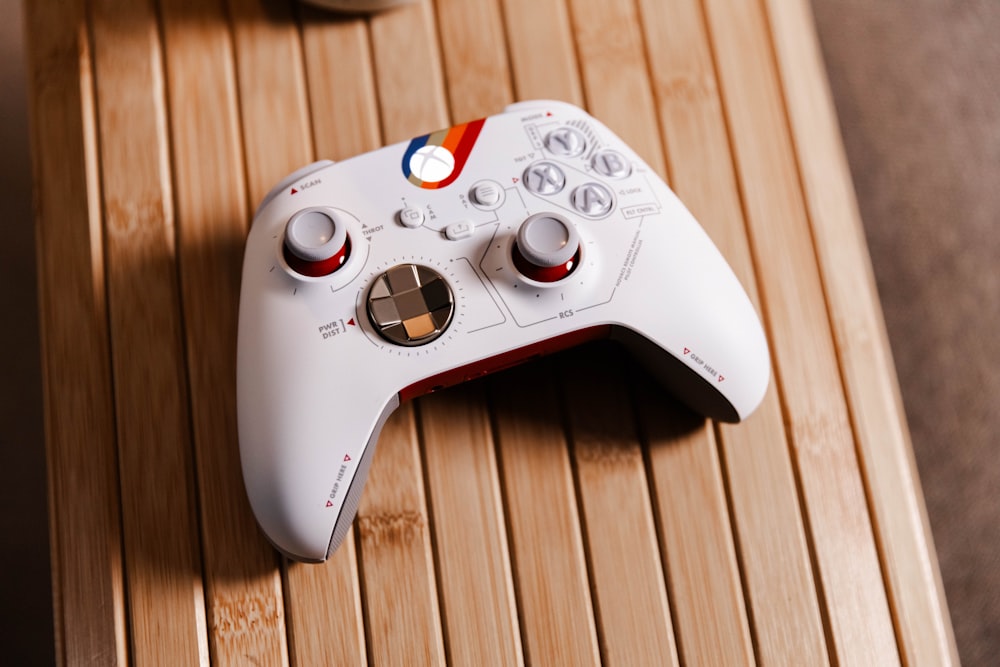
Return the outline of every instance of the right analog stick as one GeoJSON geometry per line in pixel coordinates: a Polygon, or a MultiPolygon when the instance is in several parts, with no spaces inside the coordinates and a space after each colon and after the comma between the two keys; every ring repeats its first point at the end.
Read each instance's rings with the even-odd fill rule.
{"type": "Polygon", "coordinates": [[[326,208],[308,208],[295,213],[286,224],[283,250],[285,259],[291,269],[300,274],[311,277],[320,277],[332,274],[344,264],[350,252],[350,243],[345,224],[333,210],[326,208]]]}
{"type": "Polygon", "coordinates": [[[512,258],[516,268],[523,275],[538,282],[547,283],[554,283],[568,276],[579,264],[580,256],[580,238],[575,226],[561,215],[553,213],[539,213],[528,217],[519,227],[512,253],[512,258]]]}

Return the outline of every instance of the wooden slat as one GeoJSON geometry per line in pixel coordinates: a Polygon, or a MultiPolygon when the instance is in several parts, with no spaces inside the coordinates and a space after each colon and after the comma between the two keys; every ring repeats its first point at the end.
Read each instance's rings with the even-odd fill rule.
{"type": "Polygon", "coordinates": [[[426,473],[433,523],[435,555],[438,566],[442,611],[447,633],[449,661],[455,664],[486,665],[520,665],[523,661],[494,446],[483,393],[471,387],[468,391],[452,391],[426,397],[420,403],[421,432],[423,437],[426,473]]]}
{"type": "Polygon", "coordinates": [[[121,518],[105,284],[105,267],[100,210],[91,45],[83,2],[49,3],[27,3],[25,7],[32,116],[41,341],[55,623],[57,664],[73,662],[83,656],[103,664],[125,664],[127,657],[121,518]]]}
{"type": "Polygon", "coordinates": [[[382,141],[384,145],[399,142],[446,126],[448,121],[441,58],[436,43],[438,39],[434,23],[433,8],[428,0],[419,3],[377,15],[371,19],[372,50],[383,132],[382,141]]]}
{"type": "Polygon", "coordinates": [[[441,664],[446,660],[425,498],[412,404],[406,404],[398,409],[384,426],[361,500],[355,526],[362,565],[361,572],[367,623],[368,651],[371,663],[376,665],[441,664]]]}
{"type": "Polygon", "coordinates": [[[630,383],[636,386],[644,442],[649,448],[650,474],[660,536],[680,654],[683,662],[690,664],[754,665],[754,656],[715,438],[704,420],[678,406],[676,400],[647,379],[633,377],[630,383]]]}
{"type": "MultiPolygon", "coordinates": [[[[662,392],[651,389],[643,394],[644,420],[650,447],[650,469],[658,512],[658,521],[680,649],[685,659],[722,664],[752,663],[753,653],[715,441],[703,421],[685,438],[666,421],[663,411],[650,402],[654,400],[676,402],[662,392]],[[674,508],[700,506],[696,520],[683,521],[674,508]],[[673,434],[669,442],[663,435],[673,434]]],[[[594,2],[575,0],[572,5],[582,72],[590,110],[622,135],[665,178],[666,164],[655,108],[644,38],[637,6],[623,2],[594,2]]],[[[678,169],[690,169],[680,157],[678,169]]]]}
{"type": "Polygon", "coordinates": [[[285,589],[289,631],[290,657],[293,665],[364,665],[367,661],[359,584],[359,571],[352,527],[345,537],[344,543],[328,561],[320,565],[296,563],[287,563],[285,589]]]}
{"type": "Polygon", "coordinates": [[[636,5],[633,0],[568,0],[588,111],[598,118],[639,154],[658,175],[666,176],[666,170],[658,136],[654,105],[650,87],[636,5]]]}
{"type": "Polygon", "coordinates": [[[91,3],[95,80],[99,103],[98,119],[107,260],[107,282],[119,449],[119,459],[132,657],[140,663],[155,661],[167,649],[184,665],[208,661],[196,511],[182,327],[175,261],[175,242],[159,37],[152,9],[148,4],[102,0],[91,3]]]}
{"type": "MultiPolygon", "coordinates": [[[[576,422],[573,437],[579,491],[585,519],[602,657],[613,664],[632,664],[637,660],[676,661],[676,652],[642,461],[636,442],[623,435],[623,441],[614,443],[625,455],[613,458],[616,475],[604,475],[602,457],[590,455],[601,450],[598,422],[576,422]],[[619,562],[621,544],[629,544],[631,560],[627,569],[619,562]]],[[[647,83],[629,59],[636,55],[641,62],[640,42],[628,21],[628,7],[620,3],[578,3],[571,4],[571,14],[588,101],[594,93],[597,105],[610,111],[615,95],[639,96],[640,111],[644,93],[652,119],[652,106],[647,83]],[[603,53],[596,33],[606,31],[609,24],[615,26],[615,49],[603,53]],[[608,100],[603,97],[605,87],[610,87],[608,100]],[[610,64],[604,59],[607,55],[616,56],[610,64]],[[619,37],[617,28],[625,28],[625,34],[619,37]]],[[[520,47],[533,56],[525,62],[513,59],[515,80],[538,81],[537,70],[546,70],[538,63],[554,61],[547,81],[579,78],[568,50],[557,47],[551,56],[544,41],[530,41],[534,33],[523,28],[526,17],[520,17],[521,24],[510,25],[512,49],[520,47]]],[[[593,377],[577,377],[566,384],[577,389],[568,400],[568,411],[581,417],[595,408],[587,402],[590,392],[606,389],[605,383],[593,377]]],[[[632,421],[627,406],[619,404],[603,415],[606,420],[632,421]]],[[[618,115],[608,121],[613,129],[624,129],[623,134],[635,133],[636,127],[618,115]]],[[[662,165],[662,155],[654,148],[650,162],[662,165]]],[[[567,87],[574,97],[577,85],[567,87]]]]}
{"type": "Polygon", "coordinates": [[[959,664],[958,654],[948,612],[909,437],[865,238],[819,50],[809,3],[800,1],[768,4],[770,22],[798,163],[836,338],[837,348],[871,504],[901,650],[907,664],[959,664]]]}
{"type": "MultiPolygon", "coordinates": [[[[449,392],[420,402],[420,410],[428,490],[434,518],[433,531],[444,628],[449,658],[460,664],[518,664],[521,660],[521,651],[494,456],[487,413],[470,404],[456,401],[460,395],[449,392]],[[488,624],[481,623],[485,616],[493,620],[488,624]]],[[[426,125],[407,131],[408,136],[446,125],[449,119],[439,114],[445,107],[443,89],[430,84],[437,78],[425,68],[423,74],[392,82],[392,87],[380,86],[386,136],[404,137],[393,121],[395,104],[419,104],[426,125]]],[[[413,19],[409,24],[411,45],[407,52],[422,55],[416,59],[431,67],[440,62],[429,4],[413,8],[413,19]]],[[[380,30],[402,26],[387,20],[377,25],[374,43],[377,62],[386,55],[387,34],[380,30]]],[[[463,24],[462,6],[457,8],[456,22],[442,38],[449,41],[456,37],[455,28],[463,24]]]]}
{"type": "Polygon", "coordinates": [[[565,401],[594,598],[603,664],[615,665],[654,664],[679,664],[644,463],[624,376],[620,349],[591,346],[560,357],[559,370],[564,379],[565,401]]]}
{"type": "Polygon", "coordinates": [[[248,191],[251,212],[274,185],[290,173],[308,163],[312,159],[309,111],[306,96],[301,44],[289,3],[277,0],[228,0],[234,39],[248,191]]]}
{"type": "Polygon", "coordinates": [[[341,160],[376,149],[381,145],[378,106],[376,96],[370,41],[366,22],[358,18],[332,20],[329,14],[318,9],[302,6],[302,39],[316,159],[341,160]]]}
{"type": "Polygon", "coordinates": [[[734,152],[771,339],[778,382],[782,394],[816,567],[830,649],[836,661],[861,664],[894,664],[899,659],[863,487],[821,283],[795,163],[765,21],[759,5],[737,1],[707,0],[705,5],[734,152]]]}
{"type": "MultiPolygon", "coordinates": [[[[404,405],[391,416],[382,432],[359,509],[357,528],[361,550],[363,586],[368,624],[369,655],[375,664],[437,664],[445,661],[445,646],[421,461],[412,405],[404,405]]],[[[396,142],[447,124],[439,57],[437,52],[431,6],[421,2],[371,18],[370,33],[384,143],[396,142]]]]}
{"type": "MultiPolygon", "coordinates": [[[[228,5],[234,44],[249,210],[253,211],[264,196],[281,178],[314,160],[300,31],[289,4],[272,0],[229,0],[228,5]]],[[[324,565],[321,572],[307,572],[296,566],[285,570],[286,599],[271,622],[283,629],[285,608],[289,615],[289,653],[301,664],[330,655],[346,655],[350,661],[364,653],[358,641],[361,624],[357,584],[343,580],[353,576],[355,564],[352,554],[345,552],[335,562],[324,565]],[[314,636],[340,628],[346,629],[344,639],[337,642],[315,643],[314,636]],[[312,587],[319,578],[326,581],[319,591],[312,587]],[[342,615],[332,619],[328,613],[334,609],[342,615]]],[[[274,570],[261,570],[257,576],[271,580],[279,574],[274,570]]],[[[280,590],[273,593],[280,600],[280,590]]]]}
{"type": "Polygon", "coordinates": [[[447,94],[453,122],[461,122],[498,113],[512,101],[512,88],[500,11],[496,0],[482,0],[478,2],[463,0],[437,0],[436,5],[447,85],[447,94]]]}
{"type": "MultiPolygon", "coordinates": [[[[733,522],[740,556],[743,584],[750,609],[756,657],[762,664],[822,664],[828,660],[818,602],[777,391],[773,380],[758,411],[743,425],[718,425],[733,522]],[[788,632],[788,618],[796,619],[795,632],[788,632]]],[[[701,6],[697,0],[643,0],[640,4],[645,41],[672,187],[711,236],[746,289],[758,312],[762,313],[715,73],[701,6]]],[[[717,645],[709,636],[717,624],[702,622],[695,624],[703,646],[717,645]]],[[[676,620],[683,638],[687,614],[676,620]]],[[[685,652],[693,642],[681,640],[685,652]]],[[[678,537],[686,542],[687,529],[678,537]]]]}
{"type": "Polygon", "coordinates": [[[549,361],[505,373],[491,379],[491,404],[498,442],[511,547],[526,662],[537,665],[567,664],[580,666],[600,664],[600,657],[570,458],[560,419],[560,405],[552,378],[555,370],[549,361]]]}
{"type": "Polygon", "coordinates": [[[512,77],[519,99],[550,99],[566,101],[580,106],[584,104],[583,92],[578,69],[571,25],[565,0],[502,0],[504,19],[507,30],[508,52],[512,77]]]}
{"type": "MultiPolygon", "coordinates": [[[[376,148],[379,144],[378,125],[367,26],[361,19],[330,21],[327,14],[304,7],[302,11],[302,43],[316,157],[338,160],[376,148]]],[[[293,663],[300,665],[349,665],[367,663],[367,657],[355,536],[352,528],[336,552],[322,565],[287,564],[286,591],[293,663]]]]}
{"type": "Polygon", "coordinates": [[[276,555],[257,528],[247,501],[240,472],[235,401],[235,342],[243,243],[248,219],[231,35],[222,4],[191,0],[165,0],[161,2],[179,245],[178,256],[183,301],[193,433],[198,476],[211,657],[214,664],[240,664],[248,660],[278,665],[286,655],[283,606],[276,555]]]}
{"type": "MultiPolygon", "coordinates": [[[[456,664],[523,665],[523,657],[499,481],[490,419],[481,387],[446,392],[421,400],[420,411],[429,496],[431,504],[442,603],[450,661],[456,664]]],[[[463,0],[445,0],[435,4],[452,123],[495,114],[512,100],[499,7],[492,1],[470,3],[463,0]]]]}

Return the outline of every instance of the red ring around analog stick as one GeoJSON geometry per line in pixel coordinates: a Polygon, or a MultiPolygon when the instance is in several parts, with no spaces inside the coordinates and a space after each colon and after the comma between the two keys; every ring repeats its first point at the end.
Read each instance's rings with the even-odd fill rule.
{"type": "Polygon", "coordinates": [[[332,274],[345,263],[350,252],[350,240],[346,231],[346,226],[333,210],[325,208],[311,208],[299,211],[290,218],[286,226],[283,248],[283,255],[290,268],[300,274],[311,277],[320,277],[332,274]]]}
{"type": "Polygon", "coordinates": [[[580,239],[574,225],[561,215],[552,213],[539,213],[529,217],[523,222],[518,230],[515,243],[512,250],[512,258],[515,266],[520,273],[530,279],[538,282],[549,283],[557,282],[570,274],[579,265],[580,255],[580,239]]]}

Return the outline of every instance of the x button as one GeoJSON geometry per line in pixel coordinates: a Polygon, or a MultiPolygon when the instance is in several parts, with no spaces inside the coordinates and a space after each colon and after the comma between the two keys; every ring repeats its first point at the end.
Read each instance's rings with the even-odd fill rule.
{"type": "Polygon", "coordinates": [[[564,173],[557,165],[551,162],[543,161],[532,164],[525,170],[523,178],[525,185],[531,192],[542,195],[550,195],[558,193],[564,188],[566,180],[564,173]]]}

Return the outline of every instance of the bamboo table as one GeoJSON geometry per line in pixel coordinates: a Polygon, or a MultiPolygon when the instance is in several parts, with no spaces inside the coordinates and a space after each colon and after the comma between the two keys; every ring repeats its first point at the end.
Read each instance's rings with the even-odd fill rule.
{"type": "Polygon", "coordinates": [[[369,18],[335,19],[284,0],[42,0],[26,3],[32,71],[33,124],[57,653],[61,664],[522,664],[947,664],[957,657],[860,222],[806,0],[430,0],[369,18]],[[589,108],[665,176],[727,257],[760,311],[774,352],[772,385],[758,413],[740,426],[706,423],[687,413],[614,348],[587,347],[415,401],[397,412],[384,429],[353,532],[328,564],[302,565],[281,560],[253,523],[240,476],[235,411],[235,333],[243,244],[253,207],[283,175],[319,157],[339,159],[500,110],[515,99],[563,99],[589,108]]]}

